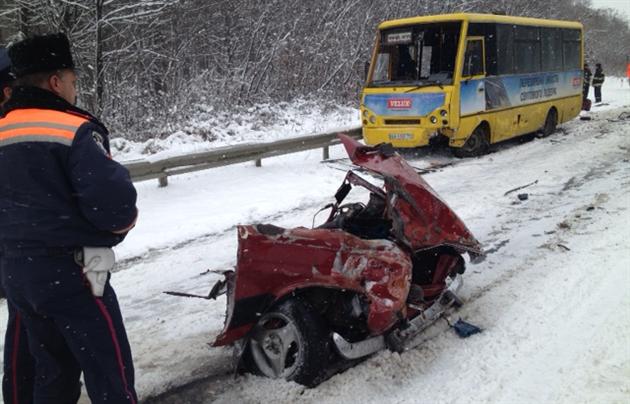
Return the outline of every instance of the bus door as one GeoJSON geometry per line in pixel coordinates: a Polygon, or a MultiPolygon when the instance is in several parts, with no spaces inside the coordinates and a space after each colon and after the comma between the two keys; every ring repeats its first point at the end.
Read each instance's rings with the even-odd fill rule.
{"type": "Polygon", "coordinates": [[[463,116],[485,111],[486,104],[485,89],[485,50],[483,37],[467,37],[466,46],[460,89],[460,115],[463,116]]]}

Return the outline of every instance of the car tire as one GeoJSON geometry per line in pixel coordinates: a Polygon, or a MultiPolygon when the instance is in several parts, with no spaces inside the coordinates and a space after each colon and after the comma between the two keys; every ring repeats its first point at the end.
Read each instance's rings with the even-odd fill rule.
{"type": "Polygon", "coordinates": [[[461,148],[453,148],[453,153],[456,157],[463,158],[480,156],[486,154],[488,151],[490,146],[489,141],[489,137],[485,128],[486,127],[479,125],[473,132],[461,148]]]}
{"type": "Polygon", "coordinates": [[[272,378],[283,378],[309,387],[313,387],[325,380],[332,353],[331,345],[332,341],[331,335],[321,318],[304,302],[294,297],[262,315],[250,334],[245,352],[244,361],[247,368],[254,373],[272,378]]]}
{"type": "Polygon", "coordinates": [[[548,136],[555,132],[557,127],[558,119],[557,112],[555,108],[551,108],[548,113],[546,118],[544,124],[539,133],[541,134],[538,136],[543,138],[548,136]]]}

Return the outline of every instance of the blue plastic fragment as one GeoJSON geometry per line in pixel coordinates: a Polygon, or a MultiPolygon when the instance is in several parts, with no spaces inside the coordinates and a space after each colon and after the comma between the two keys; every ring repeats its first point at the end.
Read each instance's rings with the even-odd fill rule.
{"type": "Polygon", "coordinates": [[[452,325],[455,331],[461,338],[465,338],[482,331],[479,327],[475,326],[460,319],[452,325]]]}

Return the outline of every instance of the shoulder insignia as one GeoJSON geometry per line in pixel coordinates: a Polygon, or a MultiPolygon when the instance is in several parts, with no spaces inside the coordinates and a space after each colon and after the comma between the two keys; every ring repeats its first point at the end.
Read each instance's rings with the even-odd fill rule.
{"type": "Polygon", "coordinates": [[[99,148],[105,155],[109,156],[109,154],[106,149],[104,145],[104,140],[103,136],[99,133],[95,131],[92,131],[92,138],[99,148]]]}

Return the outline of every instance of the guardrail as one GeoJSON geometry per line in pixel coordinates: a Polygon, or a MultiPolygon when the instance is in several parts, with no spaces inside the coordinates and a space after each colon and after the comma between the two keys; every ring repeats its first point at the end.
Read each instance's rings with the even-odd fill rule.
{"type": "Polygon", "coordinates": [[[258,168],[262,165],[262,159],[277,156],[303,151],[322,148],[324,161],[329,158],[329,147],[340,143],[337,137],[338,133],[344,133],[358,139],[362,136],[360,127],[355,127],[343,132],[328,133],[305,136],[265,143],[251,144],[245,144],[219,148],[204,152],[172,157],[154,161],[144,160],[123,163],[129,171],[133,181],[140,181],[158,178],[160,187],[168,186],[168,176],[181,174],[250,161],[255,161],[258,168]]]}

